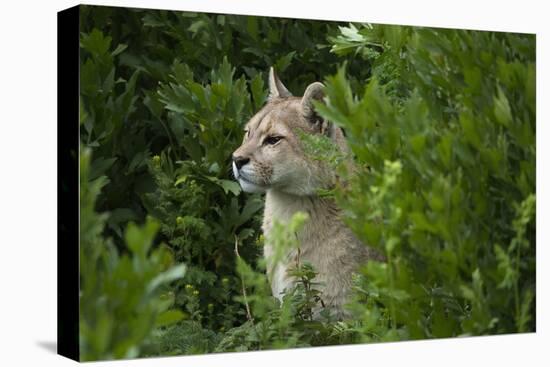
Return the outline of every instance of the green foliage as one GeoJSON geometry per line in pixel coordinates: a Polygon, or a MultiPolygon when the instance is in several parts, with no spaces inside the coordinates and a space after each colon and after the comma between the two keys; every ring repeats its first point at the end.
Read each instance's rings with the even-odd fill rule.
{"type": "Polygon", "coordinates": [[[384,84],[374,69],[372,78],[359,96],[354,93],[343,68],[334,76],[327,78],[328,105],[317,105],[319,113],[344,128],[356,159],[365,170],[349,177],[349,184],[336,195],[346,212],[348,223],[363,240],[387,254],[387,263],[369,263],[357,280],[356,316],[364,318],[361,330],[368,340],[389,340],[534,331],[535,255],[535,163],[534,36],[451,30],[406,29],[391,39],[385,27],[366,27],[346,50],[371,46],[372,42],[391,45],[383,53],[395,59],[392,64],[399,65],[400,84],[412,87],[406,96],[396,100],[392,84],[384,84]]]}
{"type": "Polygon", "coordinates": [[[310,158],[319,162],[328,163],[332,168],[337,169],[344,161],[347,158],[334,143],[331,139],[323,135],[314,135],[305,133],[300,130],[295,130],[301,143],[305,154],[310,158]]]}
{"type": "Polygon", "coordinates": [[[182,63],[175,63],[171,69],[170,82],[159,86],[158,95],[159,101],[168,112],[166,117],[167,125],[174,131],[182,151],[175,156],[186,159],[174,161],[170,154],[155,156],[149,166],[158,189],[143,196],[143,203],[149,212],[162,221],[161,232],[175,252],[177,260],[191,265],[186,280],[178,285],[176,303],[184,308],[189,301],[184,290],[185,284],[195,286],[201,295],[197,311],[193,319],[204,323],[216,330],[223,328],[227,329],[242,322],[242,310],[229,293],[238,281],[235,272],[234,246],[236,241],[244,245],[243,256],[251,260],[259,255],[259,248],[253,245],[258,233],[259,222],[255,216],[264,204],[258,196],[239,197],[240,187],[229,175],[229,160],[232,152],[239,143],[244,124],[252,112],[253,100],[247,89],[247,82],[243,76],[235,80],[235,69],[224,59],[218,70],[212,70],[208,84],[202,85],[194,81],[190,68],[182,63]],[[227,316],[217,319],[209,316],[218,312],[227,316]],[[222,285],[222,279],[230,279],[230,285],[222,285]]]}
{"type": "MultiPolygon", "coordinates": [[[[81,353],[85,360],[142,356],[187,354],[515,332],[534,330],[535,278],[535,76],[534,37],[525,35],[321,22],[315,21],[84,6],[81,11],[81,88],[80,93],[81,193],[81,353]],[[337,321],[321,311],[319,319],[313,316],[320,305],[313,267],[299,261],[293,270],[297,281],[280,302],[272,296],[265,265],[261,259],[260,215],[264,200],[258,195],[243,194],[231,175],[231,153],[241,144],[244,124],[264,104],[267,94],[267,70],[273,64],[293,94],[301,95],[309,83],[326,78],[326,104],[315,104],[318,113],[344,128],[357,169],[343,170],[345,159],[326,138],[302,136],[303,147],[311,157],[335,167],[343,184],[319,193],[337,199],[349,225],[362,240],[386,254],[387,262],[369,262],[354,279],[353,320],[337,321]]],[[[299,214],[287,226],[275,223],[273,244],[277,250],[297,246],[294,234],[307,218],[299,214]]]]}
{"type": "Polygon", "coordinates": [[[181,278],[185,272],[185,265],[173,265],[173,258],[169,250],[161,245],[151,251],[152,242],[160,224],[150,218],[141,228],[132,223],[128,225],[125,234],[126,252],[120,254],[108,238],[104,238],[102,234],[108,214],[95,214],[94,206],[96,198],[107,181],[104,175],[90,180],[90,150],[83,150],[80,154],[80,204],[81,208],[80,253],[81,294],[80,299],[80,347],[81,359],[86,361],[100,359],[131,358],[139,355],[141,346],[155,326],[165,327],[181,320],[184,314],[176,309],[168,309],[174,304],[174,294],[165,286],[172,281],[181,278]]]}

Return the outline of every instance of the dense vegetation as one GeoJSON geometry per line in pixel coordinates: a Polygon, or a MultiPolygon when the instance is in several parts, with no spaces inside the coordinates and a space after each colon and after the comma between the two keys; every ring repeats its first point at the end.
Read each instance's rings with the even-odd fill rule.
{"type": "MultiPolygon", "coordinates": [[[[313,21],[82,6],[81,15],[80,199],[81,203],[81,355],[83,360],[233,351],[535,331],[535,37],[530,35],[389,26],[344,24],[313,21]],[[271,296],[260,255],[263,241],[259,227],[263,198],[242,192],[230,173],[230,154],[241,143],[243,124],[265,103],[267,71],[272,64],[292,93],[299,96],[310,82],[325,81],[326,103],[315,105],[319,114],[344,128],[359,172],[349,174],[322,138],[303,141],[314,159],[327,159],[348,183],[325,193],[341,204],[346,222],[362,240],[386,254],[387,262],[370,262],[356,276],[351,320],[312,319],[310,310],[316,301],[315,270],[306,264],[296,269],[297,283],[281,304],[271,296]]],[[[293,233],[307,218],[297,214],[288,225],[280,225],[276,242],[281,246],[293,246],[293,233]]]]}

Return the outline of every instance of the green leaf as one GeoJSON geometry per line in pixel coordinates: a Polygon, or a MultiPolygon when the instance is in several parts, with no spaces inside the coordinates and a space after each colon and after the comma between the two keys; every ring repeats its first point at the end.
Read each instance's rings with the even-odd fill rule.
{"type": "Polygon", "coordinates": [[[89,179],[92,180],[96,178],[105,174],[107,170],[109,170],[114,163],[117,159],[116,157],[108,158],[98,157],[94,159],[90,168],[89,179]]]}
{"type": "Polygon", "coordinates": [[[189,177],[188,175],[182,175],[178,177],[174,184],[174,186],[180,185],[179,184],[187,181],[189,177]]]}
{"type": "Polygon", "coordinates": [[[144,226],[140,228],[132,222],[128,224],[125,235],[125,239],[129,248],[137,255],[144,258],[149,250],[152,244],[160,225],[159,223],[150,217],[148,217],[144,226]]]}
{"type": "Polygon", "coordinates": [[[512,264],[511,260],[507,253],[503,250],[501,246],[497,245],[494,246],[495,254],[498,264],[498,271],[500,283],[498,285],[499,288],[511,289],[514,285],[517,279],[517,275],[515,269],[512,264]]]}
{"type": "Polygon", "coordinates": [[[182,311],[178,310],[169,310],[162,313],[157,317],[155,325],[158,327],[164,327],[172,325],[184,319],[185,315],[182,311]]]}
{"type": "Polygon", "coordinates": [[[532,307],[532,303],[534,299],[534,289],[528,288],[522,293],[521,302],[521,306],[519,315],[517,315],[516,319],[517,331],[521,333],[531,330],[528,324],[532,321],[534,314],[532,307]]]}
{"type": "Polygon", "coordinates": [[[179,264],[162,273],[158,275],[149,282],[146,288],[147,293],[151,293],[157,289],[160,285],[171,282],[178,279],[183,278],[186,272],[186,266],[183,264],[179,264]]]}
{"type": "Polygon", "coordinates": [[[115,68],[113,67],[106,78],[105,79],[103,83],[102,90],[103,93],[111,93],[114,85],[114,78],[115,68]]]}
{"type": "Polygon", "coordinates": [[[226,194],[230,192],[235,196],[239,195],[241,191],[241,187],[240,186],[237,182],[228,180],[227,180],[222,179],[217,181],[217,182],[223,189],[226,194]]]}
{"type": "Polygon", "coordinates": [[[426,144],[426,136],[422,134],[418,134],[409,138],[409,141],[411,146],[413,150],[416,154],[421,154],[423,151],[426,144]]]}
{"type": "Polygon", "coordinates": [[[250,87],[254,104],[254,111],[258,111],[264,104],[268,94],[268,90],[264,88],[264,82],[261,74],[257,74],[250,83],[250,87]]]}
{"type": "Polygon", "coordinates": [[[124,51],[128,46],[125,44],[119,44],[117,47],[111,54],[113,57],[116,56],[124,51]]]}
{"type": "Polygon", "coordinates": [[[503,92],[501,88],[498,87],[497,94],[494,98],[494,112],[497,122],[504,126],[508,126],[512,120],[512,114],[510,105],[506,96],[503,92]]]}
{"type": "Polygon", "coordinates": [[[281,57],[276,61],[275,66],[277,72],[282,74],[290,65],[292,61],[296,54],[296,51],[292,51],[281,57]]]}
{"type": "Polygon", "coordinates": [[[88,34],[84,33],[82,34],[80,42],[80,46],[89,52],[93,55],[97,56],[101,56],[107,53],[110,47],[112,39],[110,36],[105,36],[102,32],[97,29],[93,29],[91,33],[88,34]]]}

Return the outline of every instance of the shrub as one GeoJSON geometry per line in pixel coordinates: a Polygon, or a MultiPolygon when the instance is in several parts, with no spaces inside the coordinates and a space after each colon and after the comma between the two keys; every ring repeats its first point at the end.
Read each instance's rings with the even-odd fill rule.
{"type": "Polygon", "coordinates": [[[354,48],[371,47],[379,50],[382,60],[396,66],[395,73],[400,80],[385,80],[376,70],[358,97],[346,79],[344,67],[327,79],[328,104],[316,106],[321,114],[344,128],[353,153],[362,168],[361,174],[349,175],[350,185],[336,192],[349,224],[363,241],[385,252],[388,263],[368,263],[357,282],[356,316],[363,318],[362,332],[367,340],[392,340],[534,331],[535,261],[535,68],[534,37],[525,35],[438,29],[402,28],[396,34],[396,27],[364,27],[357,37],[362,40],[354,48]],[[399,98],[394,98],[396,86],[408,86],[409,90],[399,98]]]}
{"type": "Polygon", "coordinates": [[[102,234],[108,214],[97,214],[94,209],[96,198],[107,181],[104,175],[92,180],[89,175],[90,165],[90,152],[85,150],[80,152],[80,206],[81,210],[80,233],[80,289],[80,356],[83,361],[100,359],[131,358],[139,356],[141,346],[155,327],[164,327],[180,320],[184,316],[178,309],[170,309],[174,302],[174,293],[164,285],[183,276],[185,272],[185,265],[173,265],[173,258],[169,250],[161,245],[151,251],[152,242],[160,224],[149,218],[142,228],[130,222],[125,232],[126,251],[122,254],[115,248],[110,240],[103,237],[102,234]]]}
{"type": "Polygon", "coordinates": [[[229,177],[230,167],[229,160],[234,147],[239,144],[242,127],[252,112],[253,98],[263,100],[266,94],[261,79],[256,78],[250,82],[251,96],[248,91],[248,83],[243,76],[235,80],[235,70],[225,60],[218,70],[212,72],[208,84],[202,85],[194,81],[193,74],[187,65],[178,62],[173,65],[169,83],[161,84],[158,91],[159,103],[167,110],[166,123],[174,132],[182,152],[175,155],[171,148],[152,158],[149,167],[157,187],[155,191],[144,195],[142,203],[152,215],[162,221],[161,232],[175,253],[177,260],[189,264],[187,276],[176,287],[176,303],[183,308],[189,302],[187,289],[191,286],[200,294],[200,301],[192,317],[195,321],[203,323],[214,330],[227,329],[244,322],[244,309],[232,299],[231,295],[239,283],[235,273],[234,247],[236,242],[242,244],[242,256],[247,259],[253,259],[259,256],[259,249],[254,243],[259,233],[259,223],[255,215],[264,205],[258,196],[240,196],[240,185],[229,177]],[[214,318],[216,314],[226,316],[214,318]]]}

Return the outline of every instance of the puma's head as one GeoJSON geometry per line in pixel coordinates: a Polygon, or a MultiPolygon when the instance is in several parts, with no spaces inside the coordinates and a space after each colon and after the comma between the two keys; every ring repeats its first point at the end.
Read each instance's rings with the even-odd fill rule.
{"type": "Polygon", "coordinates": [[[256,114],[252,117],[245,127],[245,134],[242,145],[233,153],[233,173],[245,192],[264,192],[268,190],[276,190],[290,194],[302,196],[314,194],[317,189],[330,187],[334,180],[334,174],[327,166],[321,162],[308,159],[303,152],[300,141],[296,133],[299,130],[309,134],[324,134],[333,140],[343,150],[345,144],[342,131],[321,118],[315,113],[312,102],[315,100],[322,101],[324,85],[316,82],[309,85],[306,89],[303,97],[293,97],[271,68],[269,75],[269,96],[266,105],[256,114]]]}

